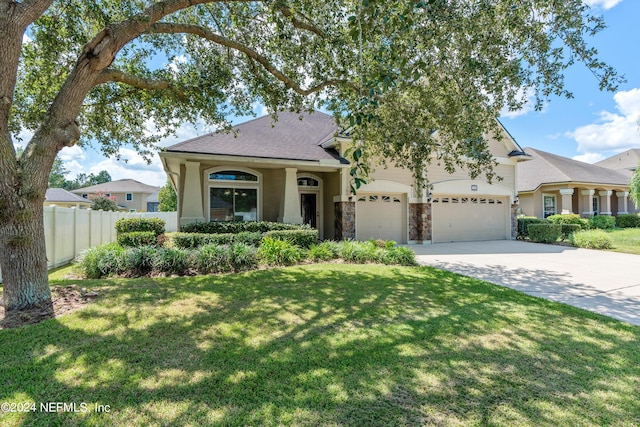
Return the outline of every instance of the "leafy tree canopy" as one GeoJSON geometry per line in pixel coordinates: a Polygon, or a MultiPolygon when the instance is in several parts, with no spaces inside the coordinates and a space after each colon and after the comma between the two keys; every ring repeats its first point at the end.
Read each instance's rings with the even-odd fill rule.
{"type": "Polygon", "coordinates": [[[159,206],[159,212],[172,212],[177,211],[177,196],[173,187],[171,183],[168,180],[167,183],[160,189],[158,194],[159,206]]]}
{"type": "Polygon", "coordinates": [[[114,196],[107,196],[104,192],[100,192],[90,196],[91,204],[91,209],[95,210],[112,211],[118,211],[118,206],[116,200],[114,196]]]}

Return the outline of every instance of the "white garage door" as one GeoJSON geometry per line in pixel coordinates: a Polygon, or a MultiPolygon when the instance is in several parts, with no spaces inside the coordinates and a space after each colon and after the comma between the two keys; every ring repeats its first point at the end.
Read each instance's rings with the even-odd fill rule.
{"type": "Polygon", "coordinates": [[[508,198],[491,196],[463,197],[438,196],[432,199],[432,243],[444,242],[492,240],[498,240],[507,239],[510,207],[508,202],[508,198]]]}
{"type": "Polygon", "coordinates": [[[406,225],[405,195],[397,194],[360,194],[357,196],[356,209],[356,239],[361,241],[372,239],[392,240],[401,243],[406,243],[406,225]]]}

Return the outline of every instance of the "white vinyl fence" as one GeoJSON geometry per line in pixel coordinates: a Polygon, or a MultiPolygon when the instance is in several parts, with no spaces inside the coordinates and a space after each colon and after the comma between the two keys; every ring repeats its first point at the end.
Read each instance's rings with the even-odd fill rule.
{"type": "MultiPolygon", "coordinates": [[[[45,206],[44,211],[44,224],[47,259],[49,268],[59,267],[71,261],[84,250],[102,244],[116,241],[115,222],[121,218],[160,218],[166,221],[165,230],[169,232],[177,231],[177,212],[158,212],[136,213],[113,212],[99,211],[51,206],[45,206]]],[[[0,282],[3,280],[0,273],[0,282]]]]}

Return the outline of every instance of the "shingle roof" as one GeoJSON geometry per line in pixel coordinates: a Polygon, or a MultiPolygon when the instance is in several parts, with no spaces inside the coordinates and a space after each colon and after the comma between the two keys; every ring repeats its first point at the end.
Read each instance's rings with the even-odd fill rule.
{"type": "Polygon", "coordinates": [[[232,128],[234,132],[221,132],[211,133],[167,147],[166,152],[180,152],[280,159],[309,161],[332,160],[337,160],[344,164],[349,162],[340,156],[336,150],[323,148],[319,145],[338,132],[338,128],[333,117],[327,114],[317,111],[312,114],[284,112],[279,112],[277,122],[272,122],[271,116],[263,116],[238,125],[232,128]]]}
{"type": "Polygon", "coordinates": [[[90,203],[90,201],[68,191],[62,188],[47,188],[45,195],[45,200],[52,203],[57,202],[86,203],[90,203]]]}
{"type": "Polygon", "coordinates": [[[605,159],[594,164],[598,166],[616,170],[624,169],[631,170],[635,170],[638,166],[640,159],[640,149],[630,149],[605,159]]]}
{"type": "Polygon", "coordinates": [[[159,194],[159,190],[158,190],[146,198],[146,202],[151,203],[159,202],[159,197],[158,199],[159,194]]]}
{"type": "Polygon", "coordinates": [[[526,153],[532,156],[531,160],[518,164],[518,192],[534,191],[541,185],[547,183],[580,182],[627,186],[629,181],[629,174],[622,171],[618,171],[582,162],[531,148],[524,148],[526,153]]]}
{"type": "Polygon", "coordinates": [[[148,185],[132,179],[122,179],[105,183],[72,190],[72,192],[77,194],[102,192],[113,193],[153,193],[159,190],[159,187],[148,185]]]}

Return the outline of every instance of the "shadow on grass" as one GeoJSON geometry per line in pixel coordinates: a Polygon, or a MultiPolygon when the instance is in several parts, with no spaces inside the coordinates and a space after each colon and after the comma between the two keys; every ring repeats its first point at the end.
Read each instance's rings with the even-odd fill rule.
{"type": "Polygon", "coordinates": [[[210,425],[214,424],[247,425],[469,425],[604,425],[616,422],[630,425],[639,422],[640,404],[634,394],[640,387],[640,329],[595,315],[438,270],[335,265],[302,267],[209,277],[99,282],[110,287],[106,298],[94,306],[66,317],[23,329],[0,331],[3,360],[0,370],[0,401],[83,402],[111,405],[111,413],[4,414],[2,425],[210,425]]]}

